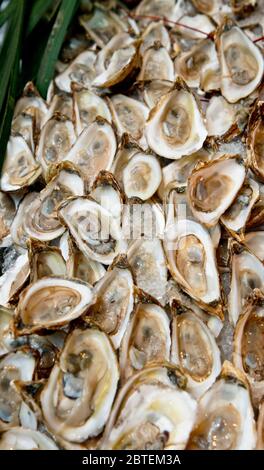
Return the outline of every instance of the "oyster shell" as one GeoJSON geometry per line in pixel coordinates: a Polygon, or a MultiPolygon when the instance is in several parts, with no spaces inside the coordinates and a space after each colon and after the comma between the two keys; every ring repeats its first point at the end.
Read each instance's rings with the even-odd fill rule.
{"type": "Polygon", "coordinates": [[[218,274],[215,257],[215,250],[212,241],[208,232],[203,226],[194,221],[183,218],[174,223],[170,224],[165,233],[164,247],[168,262],[169,269],[175,281],[179,283],[187,293],[211,312],[222,319],[221,298],[218,274]]]}
{"type": "Polygon", "coordinates": [[[41,406],[45,421],[49,429],[55,434],[70,442],[83,442],[90,438],[98,435],[102,430],[108,418],[116,392],[119,375],[116,357],[110,342],[105,334],[98,330],[94,329],[81,330],[76,328],[68,338],[61,355],[59,364],[54,366],[48,381],[40,397],[41,406]]]}
{"type": "Polygon", "coordinates": [[[76,123],[76,127],[78,135],[83,131],[83,129],[89,125],[99,116],[105,119],[110,123],[111,121],[111,114],[109,109],[105,100],[97,95],[91,91],[83,88],[75,89],[73,93],[74,104],[74,108],[76,123]]]}
{"type": "Polygon", "coordinates": [[[110,450],[133,450],[146,449],[161,450],[184,449],[194,422],[196,413],[196,402],[184,389],[184,380],[182,374],[172,365],[167,364],[147,367],[131,377],[120,391],[107,424],[100,448],[110,450]]]}
{"type": "Polygon", "coordinates": [[[8,247],[0,248],[0,261],[1,265],[0,270],[0,305],[8,307],[13,298],[21,288],[27,279],[29,275],[29,259],[28,254],[26,250],[20,250],[12,245],[8,247]]]}
{"type": "Polygon", "coordinates": [[[158,102],[162,96],[167,94],[172,88],[173,86],[173,82],[167,80],[157,79],[156,80],[152,80],[143,82],[138,82],[140,87],[142,88],[144,101],[150,109],[157,105],[158,102]]]}
{"type": "Polygon", "coordinates": [[[257,441],[257,447],[255,447],[259,450],[263,450],[264,448],[264,440],[263,436],[264,422],[264,407],[263,403],[262,403],[259,408],[259,414],[257,424],[257,432],[258,436],[257,441]]]}
{"type": "Polygon", "coordinates": [[[223,366],[222,374],[212,387],[200,398],[198,405],[198,410],[196,424],[191,434],[187,447],[187,449],[213,450],[247,450],[254,449],[256,442],[256,433],[254,417],[250,396],[244,376],[239,373],[231,364],[226,361],[223,366]]]}
{"type": "Polygon", "coordinates": [[[245,175],[245,168],[239,157],[235,155],[224,155],[218,159],[208,162],[202,163],[193,170],[188,180],[188,193],[189,203],[194,216],[202,223],[208,227],[211,227],[216,224],[221,216],[231,204],[238,193],[244,181],[245,175]]]}
{"type": "Polygon", "coordinates": [[[0,192],[0,241],[2,241],[10,232],[10,227],[14,219],[16,212],[16,207],[14,202],[12,198],[7,194],[1,191],[0,192]]]}
{"type": "Polygon", "coordinates": [[[154,22],[149,24],[143,33],[141,38],[142,42],[140,46],[139,51],[143,58],[148,48],[153,46],[155,42],[160,42],[161,46],[166,48],[168,52],[170,52],[171,44],[169,33],[161,21],[159,22],[154,22]]]}
{"type": "Polygon", "coordinates": [[[89,89],[93,81],[96,76],[95,63],[96,59],[96,55],[94,51],[90,50],[86,50],[78,55],[65,71],[64,71],[55,78],[55,82],[59,89],[69,93],[71,92],[71,86],[72,82],[89,89]]]}
{"type": "Polygon", "coordinates": [[[67,274],[66,264],[64,259],[60,251],[57,247],[50,247],[43,243],[37,241],[31,240],[29,245],[30,265],[30,278],[31,282],[35,282],[37,280],[47,276],[66,276],[67,274]]]}
{"type": "Polygon", "coordinates": [[[119,348],[122,339],[125,332],[132,312],[134,307],[134,288],[132,275],[129,268],[126,260],[123,256],[119,256],[114,261],[105,275],[96,285],[93,293],[95,299],[93,304],[89,309],[85,317],[87,322],[94,322],[109,336],[115,349],[119,348]]]}
{"type": "Polygon", "coordinates": [[[162,97],[158,103],[151,111],[146,125],[145,134],[149,145],[157,154],[167,158],[174,159],[180,158],[184,155],[188,155],[200,149],[202,146],[207,134],[198,106],[193,95],[181,80],[177,79],[175,85],[175,89],[162,97]]]}
{"type": "Polygon", "coordinates": [[[135,311],[131,317],[122,342],[120,350],[120,363],[121,373],[123,380],[127,380],[131,375],[147,366],[152,362],[163,363],[170,360],[171,339],[170,328],[170,319],[165,310],[156,304],[150,303],[139,303],[136,307],[135,311]]]}
{"type": "Polygon", "coordinates": [[[157,158],[151,154],[135,153],[131,158],[123,170],[123,186],[127,197],[137,197],[144,201],[152,197],[157,190],[161,182],[161,170],[159,162],[157,158]]]}
{"type": "Polygon", "coordinates": [[[0,182],[1,188],[4,191],[16,191],[32,184],[41,174],[41,167],[35,160],[31,150],[24,139],[19,135],[17,136],[10,136],[8,144],[0,182]]]}
{"type": "Polygon", "coordinates": [[[263,345],[264,315],[264,293],[258,289],[254,290],[250,299],[245,305],[243,310],[243,314],[240,318],[236,326],[234,337],[234,348],[233,359],[234,365],[245,373],[249,382],[252,391],[253,401],[256,407],[258,406],[264,397],[264,384],[263,365],[264,361],[262,343],[263,345]]]}
{"type": "Polygon", "coordinates": [[[229,102],[234,103],[251,94],[260,83],[262,78],[264,69],[263,58],[260,50],[248,37],[244,32],[228,18],[223,21],[219,29],[216,43],[218,50],[221,69],[221,90],[222,94],[229,102]]]}
{"type": "Polygon", "coordinates": [[[108,265],[112,263],[114,257],[118,254],[126,251],[126,244],[122,237],[120,226],[109,211],[91,199],[83,197],[75,197],[65,200],[61,205],[58,212],[59,216],[70,232],[79,248],[85,255],[94,260],[108,265]]]}
{"type": "Polygon", "coordinates": [[[47,329],[65,325],[70,321],[78,317],[85,312],[93,300],[91,288],[88,284],[75,280],[52,276],[54,277],[44,277],[31,284],[25,288],[20,296],[18,305],[16,311],[15,326],[18,334],[28,334],[45,328],[47,329]]]}
{"type": "Polygon", "coordinates": [[[221,365],[220,352],[212,333],[203,321],[194,313],[190,310],[179,307],[172,321],[172,345],[171,362],[179,366],[183,371],[187,378],[187,390],[196,398],[200,397],[215,381],[221,370],[221,365]]]}
{"type": "Polygon", "coordinates": [[[234,242],[230,248],[232,256],[231,257],[231,275],[230,292],[228,296],[228,308],[230,321],[234,326],[236,323],[248,297],[251,293],[253,289],[262,287],[264,280],[264,267],[260,260],[245,248],[234,242]]]}
{"type": "Polygon", "coordinates": [[[172,60],[168,52],[167,48],[162,46],[159,41],[154,43],[154,45],[148,48],[144,53],[142,60],[142,66],[138,78],[139,81],[154,80],[158,79],[163,80],[174,81],[174,68],[172,60]]]}
{"type": "Polygon", "coordinates": [[[263,164],[264,148],[264,120],[263,116],[264,112],[264,102],[258,100],[249,119],[248,128],[247,138],[248,156],[248,162],[251,169],[262,182],[264,182],[264,168],[263,164]]]}
{"type": "Polygon", "coordinates": [[[264,262],[264,231],[253,231],[245,234],[244,241],[244,243],[247,247],[256,257],[260,259],[260,261],[264,262]]]}

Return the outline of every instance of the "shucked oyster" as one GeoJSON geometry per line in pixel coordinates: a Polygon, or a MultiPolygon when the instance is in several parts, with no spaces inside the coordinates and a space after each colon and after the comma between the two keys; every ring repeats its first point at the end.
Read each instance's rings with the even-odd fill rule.
{"type": "Polygon", "coordinates": [[[137,374],[133,375],[126,383],[120,391],[107,424],[101,444],[101,449],[122,450],[163,450],[184,449],[195,420],[196,412],[196,402],[184,389],[185,382],[183,376],[176,367],[168,364],[147,367],[137,374]]]}
{"type": "Polygon", "coordinates": [[[199,450],[249,450],[254,449],[256,442],[256,433],[254,417],[249,391],[243,374],[226,361],[223,366],[223,369],[220,377],[210,389],[203,395],[198,404],[198,410],[196,423],[188,442],[187,449],[199,450]]]}
{"type": "Polygon", "coordinates": [[[260,50],[239,27],[232,23],[230,19],[226,18],[218,30],[218,34],[216,42],[218,50],[221,67],[221,90],[222,94],[229,102],[233,103],[251,94],[259,84],[262,78],[264,69],[263,58],[260,50]]]}
{"type": "Polygon", "coordinates": [[[16,312],[16,317],[15,321],[16,327],[18,333],[29,333],[46,328],[52,328],[66,324],[70,321],[78,317],[87,310],[93,299],[91,288],[88,284],[80,281],[57,277],[45,277],[31,284],[24,289],[20,297],[16,312]]]}
{"type": "Polygon", "coordinates": [[[145,134],[149,145],[156,153],[164,157],[172,159],[178,159],[184,155],[188,155],[200,149],[202,146],[207,134],[198,106],[194,97],[182,80],[177,79],[175,85],[175,89],[162,97],[155,107],[151,111],[146,126],[145,134]]]}
{"type": "Polygon", "coordinates": [[[188,181],[188,194],[190,206],[195,217],[206,226],[210,227],[216,224],[221,216],[226,210],[230,206],[242,185],[245,177],[245,168],[238,156],[232,155],[225,155],[218,159],[208,162],[202,163],[193,170],[188,181]]]}
{"type": "Polygon", "coordinates": [[[42,410],[48,429],[57,435],[70,442],[83,442],[90,438],[98,435],[102,430],[108,418],[116,392],[119,375],[116,357],[110,342],[105,334],[98,330],[94,329],[81,330],[76,328],[68,338],[61,355],[59,364],[55,365],[40,398],[42,410]]]}

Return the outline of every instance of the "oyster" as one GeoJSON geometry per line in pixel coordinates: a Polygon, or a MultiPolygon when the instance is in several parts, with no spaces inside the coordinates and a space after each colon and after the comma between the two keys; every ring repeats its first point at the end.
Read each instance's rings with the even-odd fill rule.
{"type": "Polygon", "coordinates": [[[188,193],[189,203],[194,216],[202,223],[208,227],[211,227],[216,224],[221,216],[231,204],[239,191],[244,181],[245,175],[245,168],[239,157],[235,155],[224,155],[218,159],[208,162],[202,163],[193,170],[188,180],[188,193]]]}
{"type": "Polygon", "coordinates": [[[34,158],[31,150],[24,139],[19,135],[17,136],[10,136],[8,144],[0,182],[1,188],[4,191],[16,191],[32,184],[41,174],[41,168],[34,158]]]}
{"type": "Polygon", "coordinates": [[[143,82],[138,82],[140,87],[142,88],[144,101],[151,110],[154,106],[156,106],[161,97],[166,94],[171,90],[173,86],[173,82],[167,80],[157,79],[156,80],[152,80],[143,82]]]}
{"type": "Polygon", "coordinates": [[[122,338],[125,332],[132,312],[134,307],[134,288],[132,276],[126,260],[123,256],[119,256],[114,261],[112,265],[102,279],[98,281],[93,292],[95,300],[93,304],[89,309],[85,317],[87,322],[94,322],[109,336],[115,349],[119,348],[122,338]]]}
{"type": "Polygon", "coordinates": [[[200,397],[215,381],[221,370],[221,365],[220,352],[212,333],[203,321],[194,313],[190,309],[185,309],[179,306],[172,321],[172,348],[171,361],[180,367],[184,372],[187,377],[187,390],[196,398],[200,397]]]}
{"type": "Polygon", "coordinates": [[[167,158],[174,159],[180,158],[184,155],[188,155],[200,149],[202,146],[207,134],[198,106],[193,95],[181,80],[177,79],[175,85],[175,89],[162,97],[158,103],[151,111],[146,125],[145,134],[149,145],[157,154],[167,158]]]}
{"type": "Polygon", "coordinates": [[[120,365],[122,378],[125,380],[133,374],[147,366],[153,362],[162,363],[170,360],[171,339],[170,328],[170,319],[165,310],[156,304],[139,302],[131,318],[122,342],[120,350],[120,365]]]}
{"type": "Polygon", "coordinates": [[[159,41],[154,43],[154,45],[148,48],[144,53],[142,60],[142,66],[138,78],[139,81],[154,80],[158,79],[163,80],[174,81],[174,68],[172,60],[168,52],[166,47],[163,47],[159,41]]]}
{"type": "Polygon", "coordinates": [[[244,305],[243,314],[240,318],[236,326],[234,337],[234,346],[233,361],[235,366],[243,371],[247,377],[252,391],[253,398],[253,402],[257,407],[264,397],[264,381],[263,366],[264,362],[263,349],[264,313],[264,293],[257,289],[253,291],[250,300],[244,305]]]}
{"type": "Polygon", "coordinates": [[[249,219],[251,211],[253,207],[259,196],[259,187],[256,181],[250,178],[246,178],[235,199],[232,204],[228,209],[221,217],[221,221],[232,235],[236,236],[240,239],[244,240],[244,233],[246,226],[247,220],[249,219]]]}
{"type": "Polygon", "coordinates": [[[60,251],[57,247],[50,247],[43,243],[37,241],[31,240],[29,245],[30,263],[30,279],[32,283],[39,279],[48,276],[66,276],[67,272],[66,265],[65,261],[60,251]]]}
{"type": "Polygon", "coordinates": [[[96,55],[94,51],[90,50],[86,50],[77,56],[71,64],[60,74],[56,77],[55,82],[58,88],[63,91],[70,93],[71,91],[71,86],[72,82],[89,89],[93,81],[96,76],[95,63],[96,59],[96,55]]]}
{"type": "Polygon", "coordinates": [[[83,131],[83,129],[89,125],[99,116],[105,119],[110,123],[111,121],[111,114],[109,109],[105,100],[97,95],[91,91],[83,88],[76,88],[73,93],[74,104],[74,108],[76,123],[76,127],[78,135],[83,131]]]}
{"type": "Polygon", "coordinates": [[[263,450],[264,448],[264,433],[263,435],[264,427],[264,407],[263,403],[262,403],[259,408],[259,413],[257,425],[257,432],[258,436],[257,441],[257,447],[255,447],[259,450],[263,450]]]}
{"type": "Polygon", "coordinates": [[[170,52],[171,44],[169,33],[161,21],[159,22],[154,22],[149,24],[146,28],[142,35],[142,42],[139,51],[143,58],[148,48],[153,46],[155,42],[160,42],[161,46],[166,48],[168,52],[170,52]]]}
{"type": "Polygon", "coordinates": [[[183,377],[176,367],[168,364],[147,367],[129,379],[120,391],[107,424],[100,448],[109,450],[143,450],[147,449],[160,450],[184,449],[195,420],[196,410],[196,402],[184,389],[185,382],[183,377]]]}
{"type": "Polygon", "coordinates": [[[213,136],[217,138],[231,135],[231,136],[235,133],[237,125],[236,122],[236,114],[234,106],[229,103],[221,96],[215,96],[211,98],[211,99],[206,110],[206,122],[208,132],[208,136],[213,136]]]}
{"type": "Polygon", "coordinates": [[[123,177],[122,175],[124,190],[128,197],[137,197],[142,200],[146,200],[152,197],[157,190],[161,182],[161,170],[159,162],[157,158],[151,154],[135,153],[131,158],[123,170],[123,177]]]}
{"type": "Polygon", "coordinates": [[[226,361],[223,366],[223,369],[220,377],[210,389],[203,395],[198,404],[198,410],[196,423],[188,442],[187,449],[199,450],[249,450],[254,449],[256,442],[256,433],[254,417],[249,391],[244,376],[229,363],[226,361]]]}
{"type": "Polygon", "coordinates": [[[38,195],[38,192],[28,192],[25,196],[21,201],[18,207],[16,214],[12,223],[10,232],[12,240],[15,244],[24,248],[28,247],[26,244],[28,237],[26,232],[24,223],[26,219],[29,212],[30,204],[35,200],[38,195]]]}
{"type": "Polygon", "coordinates": [[[137,45],[132,37],[127,33],[118,33],[108,43],[98,54],[96,62],[96,68],[97,74],[92,83],[93,87],[106,88],[114,85],[125,79],[135,67],[137,62],[137,45]]]}
{"type": "Polygon", "coordinates": [[[264,117],[263,119],[264,111],[264,101],[257,101],[257,102],[249,119],[247,139],[248,155],[248,162],[252,171],[253,171],[262,182],[264,182],[264,168],[263,164],[264,160],[264,117]]]}
{"type": "Polygon", "coordinates": [[[27,279],[29,275],[29,259],[28,254],[26,250],[18,250],[15,246],[11,245],[12,246],[0,248],[0,264],[1,262],[0,271],[0,305],[8,307],[13,298],[21,288],[27,279]]]}
{"type": "Polygon", "coordinates": [[[41,165],[44,173],[46,175],[51,165],[57,164],[63,160],[76,140],[76,137],[73,122],[63,115],[57,114],[47,121],[41,131],[36,158],[41,165]]]}
{"type": "Polygon", "coordinates": [[[221,68],[221,90],[222,94],[229,102],[234,103],[251,94],[260,83],[263,75],[264,67],[263,58],[258,46],[253,43],[244,32],[228,18],[223,21],[219,29],[216,43],[218,50],[221,68]]]}
{"type": "Polygon", "coordinates": [[[111,168],[116,150],[116,138],[111,125],[106,120],[101,117],[97,117],[96,120],[84,129],[71,149],[64,159],[73,163],[80,171],[86,180],[88,185],[91,186],[98,173],[103,169],[108,170],[111,168]]]}
{"type": "Polygon", "coordinates": [[[18,305],[16,311],[15,326],[18,334],[28,334],[46,328],[52,328],[65,325],[70,321],[78,317],[85,312],[93,300],[92,290],[88,284],[76,280],[52,276],[54,277],[44,277],[31,284],[25,288],[20,296],[18,305]]]}
{"type": "Polygon", "coordinates": [[[38,132],[43,124],[43,122],[48,111],[47,105],[43,98],[40,95],[37,90],[34,86],[32,82],[29,82],[25,85],[22,96],[17,102],[15,107],[14,112],[13,120],[24,115],[25,116],[31,116],[35,127],[35,131],[38,132]]]}
{"type": "Polygon", "coordinates": [[[264,280],[264,267],[260,260],[245,248],[234,242],[230,248],[232,256],[231,257],[231,277],[230,292],[228,296],[228,308],[230,321],[234,326],[236,323],[248,297],[251,293],[253,289],[262,287],[264,280]]]}
{"type": "Polygon", "coordinates": [[[182,218],[168,227],[165,233],[164,246],[171,274],[175,280],[180,283],[184,290],[199,303],[205,306],[205,308],[222,319],[221,298],[218,274],[215,257],[215,250],[212,241],[208,232],[204,227],[195,221],[182,218]]]}
{"type": "Polygon", "coordinates": [[[197,14],[193,16],[183,15],[180,20],[180,25],[177,25],[173,28],[184,37],[192,39],[203,39],[207,35],[209,36],[213,32],[215,28],[211,20],[207,16],[207,10],[205,15],[201,14],[197,14]],[[181,26],[181,24],[184,25],[185,26],[181,26]]]}
{"type": "Polygon", "coordinates": [[[66,198],[74,195],[78,195],[82,196],[84,193],[84,184],[79,174],[72,165],[63,163],[62,165],[57,168],[54,176],[47,186],[44,188],[32,202],[24,220],[24,227],[28,236],[41,241],[47,241],[55,239],[63,233],[65,229],[61,224],[57,216],[57,209],[60,203],[66,198]]]}
{"type": "Polygon", "coordinates": [[[148,117],[149,113],[149,109],[142,103],[134,99],[121,94],[117,94],[112,97],[108,102],[113,116],[113,119],[120,137],[125,133],[129,133],[133,139],[135,139],[142,147],[146,148],[146,142],[143,134],[145,123],[148,117]]]}
{"type": "Polygon", "coordinates": [[[253,231],[245,234],[244,239],[244,243],[247,247],[256,257],[260,259],[260,261],[264,262],[264,231],[253,231]]]}
{"type": "Polygon", "coordinates": [[[178,0],[142,0],[139,4],[136,9],[136,15],[155,15],[161,17],[166,17],[170,19],[175,21],[182,16],[183,2],[178,0]]]}
{"type": "Polygon", "coordinates": [[[87,198],[74,197],[66,200],[61,204],[58,212],[61,219],[66,225],[80,250],[87,256],[92,259],[110,265],[117,254],[121,253],[126,251],[126,244],[122,237],[121,228],[110,212],[91,199],[87,198]]]}
{"type": "Polygon", "coordinates": [[[57,446],[52,439],[41,432],[36,430],[26,429],[23,427],[15,427],[7,431],[0,435],[0,450],[58,450],[57,446]]]}
{"type": "Polygon", "coordinates": [[[41,406],[45,421],[50,431],[68,441],[73,442],[83,442],[90,438],[98,435],[102,430],[108,418],[116,392],[119,375],[117,361],[110,342],[104,333],[95,329],[89,329],[83,330],[75,329],[68,338],[61,355],[59,364],[54,366],[48,381],[40,397],[41,406]]]}

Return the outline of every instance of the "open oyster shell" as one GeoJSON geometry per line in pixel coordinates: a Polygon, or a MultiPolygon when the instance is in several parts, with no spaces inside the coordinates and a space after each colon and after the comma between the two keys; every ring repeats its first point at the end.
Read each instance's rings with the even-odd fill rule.
{"type": "Polygon", "coordinates": [[[187,447],[187,449],[200,450],[248,450],[254,449],[256,442],[256,431],[253,411],[250,399],[249,391],[244,376],[227,361],[223,364],[223,369],[220,377],[215,383],[199,400],[197,418],[195,426],[191,434],[187,447]]]}
{"type": "Polygon", "coordinates": [[[101,444],[102,449],[146,450],[150,448],[154,450],[184,449],[194,422],[196,413],[196,402],[184,389],[185,381],[180,371],[175,367],[169,364],[149,366],[129,379],[120,391],[107,424],[101,444]]]}
{"type": "Polygon", "coordinates": [[[106,335],[97,329],[89,329],[83,330],[75,329],[69,336],[62,352],[59,363],[54,366],[48,381],[40,397],[41,406],[45,421],[49,430],[67,441],[81,443],[92,437],[97,436],[102,430],[108,418],[116,392],[119,375],[117,361],[110,342],[106,335]]]}
{"type": "Polygon", "coordinates": [[[163,96],[151,111],[146,125],[145,134],[149,145],[157,154],[170,159],[177,159],[195,152],[201,148],[206,137],[207,133],[202,117],[195,99],[190,91],[181,79],[177,79],[174,90],[163,96]]]}
{"type": "Polygon", "coordinates": [[[54,441],[43,433],[36,430],[25,429],[24,427],[15,427],[1,434],[0,439],[0,450],[58,450],[58,448],[54,441]]]}

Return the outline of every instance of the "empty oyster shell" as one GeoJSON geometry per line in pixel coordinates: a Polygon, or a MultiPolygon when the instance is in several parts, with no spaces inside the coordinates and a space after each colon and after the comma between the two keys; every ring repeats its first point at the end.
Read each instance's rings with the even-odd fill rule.
{"type": "Polygon", "coordinates": [[[199,87],[203,84],[202,88],[206,91],[220,88],[219,77],[219,64],[214,43],[208,39],[204,40],[200,41],[192,47],[190,51],[184,52],[178,55],[175,60],[175,71],[184,79],[188,86],[193,87],[199,87]]]}
{"type": "Polygon", "coordinates": [[[108,418],[116,392],[119,375],[116,357],[109,340],[103,332],[93,329],[80,330],[76,328],[68,338],[61,355],[59,364],[54,366],[48,381],[40,397],[42,411],[48,428],[55,434],[70,442],[83,442],[90,438],[98,435],[102,430],[108,418]]]}
{"type": "Polygon", "coordinates": [[[49,105],[48,111],[44,117],[42,121],[42,127],[53,117],[58,115],[68,119],[70,121],[72,121],[74,116],[73,105],[73,99],[71,94],[69,93],[58,90],[56,92],[53,96],[49,105]]]}
{"type": "Polygon", "coordinates": [[[215,96],[211,98],[211,99],[206,110],[206,125],[208,132],[208,136],[220,137],[225,138],[226,135],[231,135],[235,134],[236,128],[236,114],[234,106],[229,103],[221,96],[215,96]]]}
{"type": "Polygon", "coordinates": [[[2,191],[15,191],[30,185],[41,175],[41,167],[35,160],[31,151],[25,140],[20,136],[10,136],[8,144],[0,182],[2,191]]]}
{"type": "Polygon", "coordinates": [[[215,28],[212,22],[208,17],[206,10],[206,15],[201,14],[197,14],[193,16],[185,15],[180,18],[180,23],[185,26],[175,25],[174,30],[181,34],[181,36],[192,39],[204,39],[205,36],[213,32],[215,28]]]}
{"type": "Polygon", "coordinates": [[[239,371],[226,361],[223,366],[222,374],[212,387],[203,395],[198,404],[198,413],[196,423],[191,435],[186,449],[215,450],[250,450],[255,448],[256,442],[256,431],[253,411],[250,399],[250,395],[243,375],[240,375],[239,371]]]}
{"type": "Polygon", "coordinates": [[[128,322],[134,306],[134,289],[132,276],[125,257],[119,256],[102,279],[96,285],[94,291],[95,301],[88,311],[86,317],[86,321],[91,321],[97,324],[111,339],[115,349],[119,348],[120,344],[127,327],[128,322]]]}
{"type": "Polygon", "coordinates": [[[170,271],[173,277],[183,288],[192,297],[199,303],[205,305],[208,310],[222,319],[223,316],[220,304],[220,290],[218,274],[215,257],[215,250],[212,241],[208,232],[202,225],[192,220],[188,220],[183,218],[172,224],[166,230],[165,235],[164,246],[170,271]]]}
{"type": "Polygon", "coordinates": [[[153,46],[155,42],[160,42],[161,46],[165,47],[169,53],[170,52],[171,44],[169,34],[167,30],[161,21],[159,22],[154,22],[149,24],[146,28],[141,37],[142,41],[139,51],[143,58],[148,48],[153,46]]]}
{"type": "Polygon", "coordinates": [[[91,288],[88,284],[80,281],[57,277],[53,276],[40,279],[26,287],[20,296],[16,312],[15,325],[18,334],[28,334],[38,330],[51,328],[61,326],[78,317],[85,312],[93,300],[91,288]]]}
{"type": "Polygon", "coordinates": [[[43,99],[39,94],[37,90],[34,86],[32,82],[29,82],[25,85],[22,96],[17,102],[15,107],[13,119],[23,115],[32,116],[37,133],[41,127],[46,115],[48,110],[46,102],[43,99]]]}
{"type": "Polygon", "coordinates": [[[15,244],[20,246],[24,248],[28,248],[26,242],[27,242],[28,236],[25,229],[24,223],[26,219],[27,215],[29,211],[30,205],[36,198],[39,195],[36,191],[27,193],[18,206],[17,212],[11,226],[11,230],[10,231],[12,240],[15,244]]]}
{"type": "Polygon", "coordinates": [[[118,33],[108,43],[98,54],[96,64],[97,75],[91,84],[95,87],[101,87],[105,88],[110,87],[124,80],[131,72],[136,65],[137,61],[137,45],[132,37],[127,33],[118,33]]]}
{"type": "Polygon", "coordinates": [[[81,172],[87,182],[90,187],[98,173],[102,170],[110,170],[116,151],[116,138],[111,125],[104,119],[98,116],[96,120],[84,129],[71,149],[64,159],[73,163],[81,172]]]}
{"type": "Polygon", "coordinates": [[[148,107],[151,109],[157,104],[161,97],[169,92],[173,87],[173,82],[167,80],[163,80],[157,79],[156,80],[152,80],[143,82],[138,82],[140,87],[143,89],[143,98],[148,107]]]}
{"type": "Polygon", "coordinates": [[[58,211],[60,219],[66,224],[78,247],[87,257],[108,265],[111,264],[115,256],[120,253],[126,252],[126,244],[122,237],[121,228],[110,212],[94,201],[88,198],[74,197],[76,198],[70,198],[62,203],[58,211]]]}
{"type": "Polygon", "coordinates": [[[245,176],[245,168],[238,155],[225,155],[220,158],[209,162],[202,163],[193,170],[188,180],[188,193],[189,203],[194,216],[207,227],[211,227],[216,224],[221,216],[231,204],[243,184],[245,176]]]}
{"type": "Polygon", "coordinates": [[[147,367],[130,378],[122,388],[116,400],[101,443],[101,449],[116,450],[121,449],[125,450],[146,449],[161,450],[184,449],[195,420],[196,410],[196,401],[186,392],[180,388],[184,388],[184,380],[182,374],[172,365],[167,364],[147,367]]]}
{"type": "Polygon", "coordinates": [[[238,237],[238,239],[244,239],[244,233],[246,226],[247,220],[249,219],[252,208],[259,196],[259,187],[256,181],[250,178],[246,178],[235,199],[232,204],[225,213],[221,216],[221,221],[232,235],[238,237]]]}
{"type": "Polygon", "coordinates": [[[176,311],[177,314],[173,317],[172,324],[172,348],[171,361],[180,367],[184,372],[187,377],[187,390],[196,398],[201,396],[215,381],[221,370],[221,365],[220,352],[212,333],[203,321],[194,313],[190,310],[186,310],[179,305],[176,311]]]}
{"type": "Polygon", "coordinates": [[[35,149],[35,144],[37,131],[35,122],[34,117],[30,114],[25,113],[21,113],[16,117],[12,119],[11,133],[13,136],[20,135],[25,141],[31,150],[33,153],[35,149]]]}
{"type": "Polygon", "coordinates": [[[117,181],[112,174],[112,173],[102,170],[98,175],[93,185],[91,192],[89,193],[89,197],[93,198],[97,203],[110,212],[116,221],[120,224],[123,207],[124,200],[124,196],[122,191],[117,181]]]}
{"type": "Polygon", "coordinates": [[[0,439],[0,450],[58,450],[58,448],[54,441],[49,437],[42,433],[36,430],[26,429],[23,427],[15,427],[1,434],[0,439]]]}
{"type": "Polygon", "coordinates": [[[39,279],[46,276],[66,276],[67,274],[66,264],[64,259],[60,251],[57,247],[50,247],[43,243],[37,241],[31,240],[29,245],[30,267],[30,279],[32,283],[39,279]]]}
{"type": "Polygon", "coordinates": [[[146,148],[146,142],[143,134],[145,123],[147,119],[149,114],[149,110],[144,104],[139,101],[121,94],[118,94],[113,96],[108,102],[113,116],[113,119],[120,137],[125,133],[129,133],[133,139],[134,139],[143,147],[141,148],[146,148]]]}
{"type": "Polygon", "coordinates": [[[138,76],[138,81],[154,80],[158,79],[163,80],[174,81],[174,68],[172,60],[167,50],[167,48],[162,46],[160,42],[156,42],[153,46],[149,47],[144,53],[142,60],[142,64],[140,72],[138,76]]]}
{"type": "Polygon", "coordinates": [[[219,29],[216,43],[218,50],[221,67],[221,90],[222,94],[229,102],[234,103],[251,94],[259,84],[262,78],[264,69],[263,58],[260,50],[248,37],[244,32],[228,18],[223,21],[219,29]]]}
{"type": "Polygon", "coordinates": [[[236,326],[234,337],[234,346],[233,361],[235,366],[243,371],[247,377],[252,391],[253,399],[256,408],[264,397],[264,382],[263,367],[264,361],[262,344],[263,340],[264,322],[264,294],[258,289],[254,290],[250,299],[245,305],[243,313],[236,326]]]}
{"type": "Polygon", "coordinates": [[[64,162],[58,167],[54,177],[32,202],[24,220],[24,227],[27,234],[29,237],[42,241],[47,241],[55,239],[63,233],[65,229],[61,224],[57,216],[57,209],[62,200],[70,196],[77,195],[83,196],[84,192],[84,184],[79,174],[72,165],[64,162]]]}
{"type": "Polygon", "coordinates": [[[47,121],[41,131],[36,158],[41,165],[46,176],[50,166],[58,163],[63,160],[76,140],[76,135],[72,121],[65,117],[64,115],[57,114],[47,121]]]}
{"type": "MultiPolygon", "coordinates": [[[[182,16],[182,11],[184,2],[176,0],[142,0],[139,4],[136,9],[136,15],[153,15],[161,17],[166,17],[170,19],[175,21],[182,16]]],[[[145,19],[145,23],[146,22],[151,20],[145,19]]]]}
{"type": "Polygon", "coordinates": [[[157,190],[161,182],[162,175],[161,174],[161,168],[158,159],[153,155],[141,153],[136,153],[131,158],[123,170],[123,177],[122,175],[124,191],[128,197],[137,197],[144,201],[152,197],[157,190]]]}
{"type": "Polygon", "coordinates": [[[83,131],[83,129],[89,125],[99,116],[105,119],[110,123],[111,121],[111,114],[109,109],[105,100],[97,95],[91,91],[86,89],[81,88],[79,89],[75,89],[73,93],[74,104],[74,108],[76,123],[76,127],[78,135],[83,131]]]}
{"type": "Polygon", "coordinates": [[[262,287],[264,280],[264,267],[260,260],[255,256],[237,243],[235,241],[230,248],[232,256],[231,257],[231,281],[230,292],[228,296],[228,308],[230,321],[234,326],[236,323],[248,297],[251,293],[253,289],[262,287]]]}
{"type": "Polygon", "coordinates": [[[166,260],[161,241],[157,238],[149,240],[141,238],[132,242],[127,253],[129,264],[131,265],[136,281],[137,286],[158,300],[162,304],[166,289],[167,278],[168,272],[166,264],[166,260]]]}
{"type": "Polygon", "coordinates": [[[260,405],[259,409],[259,413],[257,425],[257,445],[256,449],[261,450],[263,450],[264,448],[264,432],[263,434],[264,428],[264,402],[260,405]]]}
{"type": "Polygon", "coordinates": [[[193,153],[201,148],[207,134],[201,115],[194,97],[182,80],[177,79],[174,90],[163,96],[155,107],[151,111],[146,125],[145,134],[149,145],[157,154],[170,159],[177,159],[183,156],[193,153]]]}
{"type": "Polygon", "coordinates": [[[124,381],[135,372],[141,370],[152,362],[162,363],[170,360],[171,339],[170,330],[170,320],[165,310],[159,306],[152,303],[139,303],[136,307],[136,309],[131,318],[121,345],[120,352],[120,362],[121,374],[124,381]]]}
{"type": "Polygon", "coordinates": [[[91,84],[94,79],[96,75],[95,66],[96,56],[95,52],[90,50],[86,50],[77,56],[71,64],[59,75],[55,78],[55,82],[59,89],[69,93],[71,92],[71,83],[74,82],[81,86],[86,88],[90,88],[91,84]]]}

